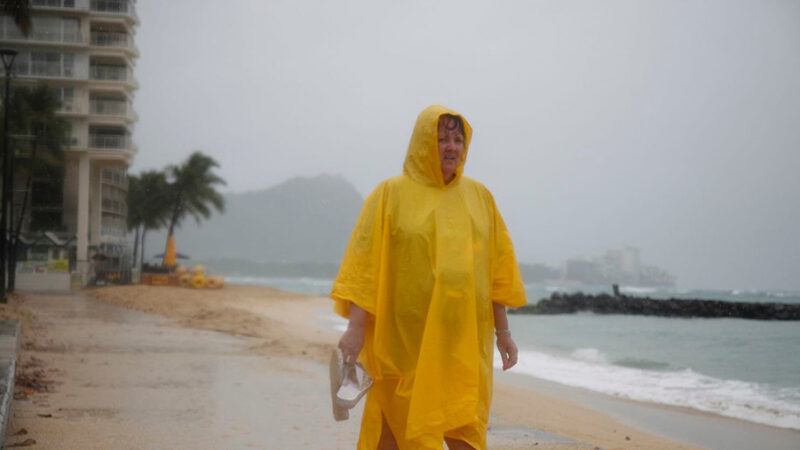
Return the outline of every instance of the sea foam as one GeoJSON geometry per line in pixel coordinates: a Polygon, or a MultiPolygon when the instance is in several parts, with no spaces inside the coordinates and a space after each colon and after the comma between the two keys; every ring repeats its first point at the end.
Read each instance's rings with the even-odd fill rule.
{"type": "MultiPolygon", "coordinates": [[[[674,370],[649,370],[615,365],[598,349],[585,348],[576,350],[570,356],[559,356],[532,350],[521,350],[515,372],[571,386],[583,388],[602,393],[629,399],[685,407],[778,427],[800,430],[800,389],[792,388],[777,389],[750,382],[720,379],[701,374],[690,369],[674,370]]],[[[496,354],[495,367],[501,367],[500,357],[496,354]]]]}
{"type": "Polygon", "coordinates": [[[331,279],[326,279],[306,277],[279,277],[247,276],[237,275],[225,275],[226,281],[231,284],[266,286],[297,293],[325,296],[329,293],[333,282],[331,279]]]}

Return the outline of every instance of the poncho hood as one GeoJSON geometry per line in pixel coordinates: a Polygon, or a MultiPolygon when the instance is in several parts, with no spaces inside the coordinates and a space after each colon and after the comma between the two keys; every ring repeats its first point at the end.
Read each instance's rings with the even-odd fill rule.
{"type": "Polygon", "coordinates": [[[452,186],[457,184],[462,175],[472,135],[472,128],[464,116],[457,112],[441,105],[432,105],[422,111],[417,118],[416,123],[409,143],[403,170],[404,174],[419,183],[443,188],[447,186],[452,186]],[[465,149],[457,167],[455,178],[449,184],[445,184],[442,173],[438,149],[438,125],[440,117],[448,114],[460,117],[463,122],[465,134],[464,145],[465,149]]]}

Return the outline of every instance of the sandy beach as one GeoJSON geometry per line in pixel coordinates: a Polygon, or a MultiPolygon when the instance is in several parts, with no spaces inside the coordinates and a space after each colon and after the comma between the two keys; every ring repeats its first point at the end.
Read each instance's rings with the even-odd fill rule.
{"type": "MultiPolygon", "coordinates": [[[[94,289],[63,296],[22,294],[2,309],[4,315],[23,318],[23,341],[17,392],[12,412],[7,443],[21,443],[34,438],[40,448],[183,448],[354,448],[361,414],[356,410],[349,421],[337,423],[330,417],[326,361],[339,336],[331,326],[329,299],[287,293],[265,287],[227,286],[221,290],[196,290],[173,287],[125,286],[94,289]]],[[[698,448],[660,435],[677,436],[643,421],[627,420],[625,414],[607,413],[597,399],[514,375],[497,373],[489,437],[489,449],[555,448],[652,449],[698,448]]]]}

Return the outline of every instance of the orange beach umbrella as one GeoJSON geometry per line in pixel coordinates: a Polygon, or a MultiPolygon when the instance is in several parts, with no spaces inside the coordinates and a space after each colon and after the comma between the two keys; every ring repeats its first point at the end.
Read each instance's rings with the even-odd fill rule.
{"type": "Polygon", "coordinates": [[[173,235],[168,237],[163,263],[164,267],[173,268],[177,265],[177,254],[176,249],[175,236],[173,235]]]}

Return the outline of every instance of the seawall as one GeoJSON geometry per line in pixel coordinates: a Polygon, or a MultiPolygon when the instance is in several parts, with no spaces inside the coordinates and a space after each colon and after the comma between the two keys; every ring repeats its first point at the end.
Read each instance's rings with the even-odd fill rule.
{"type": "Polygon", "coordinates": [[[542,299],[538,303],[525,306],[510,312],[520,314],[567,314],[581,312],[592,312],[598,314],[620,314],[674,317],[723,318],[736,318],[760,320],[790,320],[800,321],[800,304],[748,302],[738,302],[698,299],[654,299],[647,297],[637,297],[624,295],[614,296],[606,294],[590,295],[581,293],[569,294],[553,293],[549,299],[542,299]]]}

